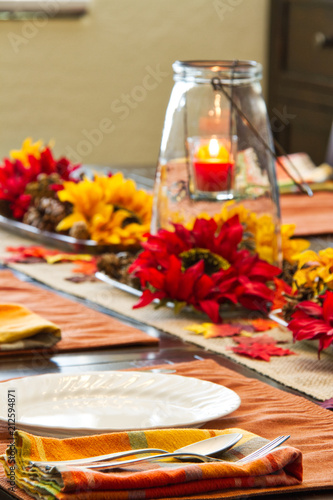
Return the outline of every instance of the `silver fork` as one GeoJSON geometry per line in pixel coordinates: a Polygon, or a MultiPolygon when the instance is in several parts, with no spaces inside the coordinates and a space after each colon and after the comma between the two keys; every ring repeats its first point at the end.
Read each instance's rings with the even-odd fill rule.
{"type": "MultiPolygon", "coordinates": [[[[99,470],[123,467],[124,466],[144,462],[174,457],[177,458],[194,458],[202,461],[203,462],[226,462],[223,460],[199,454],[179,452],[172,453],[166,452],[165,453],[121,461],[117,461],[98,463],[84,463],[81,468],[78,464],[70,467],[76,470],[94,469],[99,470]]],[[[287,440],[291,435],[286,436],[280,436],[269,442],[265,445],[252,453],[241,459],[231,463],[244,464],[264,456],[287,440]]],[[[63,471],[68,470],[68,465],[61,464],[56,466],[51,463],[43,469],[50,473],[55,466],[58,471],[63,471]]],[[[131,450],[132,455],[142,450],[131,450]]]]}
{"type": "Polygon", "coordinates": [[[264,456],[290,438],[290,434],[285,436],[280,436],[276,438],[257,450],[237,461],[234,463],[240,464],[244,464],[264,456]]]}

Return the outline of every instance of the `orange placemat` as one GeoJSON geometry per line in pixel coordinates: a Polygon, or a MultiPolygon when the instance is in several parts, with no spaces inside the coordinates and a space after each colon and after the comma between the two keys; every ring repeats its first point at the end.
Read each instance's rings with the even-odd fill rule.
{"type": "MultiPolygon", "coordinates": [[[[20,280],[13,275],[11,271],[0,271],[0,303],[18,303],[27,307],[34,312],[58,325],[61,329],[62,340],[53,347],[50,352],[56,352],[73,351],[111,347],[129,346],[142,344],[147,345],[157,345],[159,340],[135,328],[125,324],[107,315],[98,312],[74,301],[62,297],[54,293],[20,280]]],[[[0,351],[0,356],[11,356],[17,352],[24,353],[29,351],[0,351]]],[[[40,352],[36,348],[33,353],[40,352]]]]}
{"type": "MultiPolygon", "coordinates": [[[[291,434],[289,445],[301,450],[303,457],[304,474],[302,484],[288,487],[274,487],[267,489],[225,490],[221,493],[208,493],[181,498],[197,499],[246,498],[272,493],[284,493],[287,499],[297,491],[307,491],[325,489],[333,489],[333,413],[318,406],[303,398],[286,393],[257,380],[248,378],[223,367],[211,360],[203,360],[172,365],[178,375],[189,376],[211,381],[228,387],[236,392],[241,398],[241,404],[238,410],[227,416],[205,424],[205,428],[214,429],[241,428],[248,431],[259,434],[263,437],[271,439],[281,434],[291,434]]],[[[3,432],[0,444],[0,454],[6,449],[6,436],[3,432]]],[[[6,481],[1,468],[0,473],[0,486],[6,489],[6,481]]],[[[32,498],[16,489],[17,498],[28,499],[32,498]]]]}
{"type": "Polygon", "coordinates": [[[303,194],[288,194],[280,196],[281,213],[282,217],[282,223],[287,224],[296,224],[295,235],[300,236],[322,235],[327,234],[333,234],[333,192],[322,191],[320,192],[314,192],[313,198],[303,194]]]}

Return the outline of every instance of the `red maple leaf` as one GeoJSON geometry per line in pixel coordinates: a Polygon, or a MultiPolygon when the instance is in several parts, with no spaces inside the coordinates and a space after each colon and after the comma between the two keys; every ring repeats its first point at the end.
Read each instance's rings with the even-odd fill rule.
{"type": "Polygon", "coordinates": [[[234,341],[240,344],[244,345],[251,346],[256,343],[256,344],[267,345],[275,345],[277,344],[276,340],[272,337],[266,334],[262,335],[258,335],[251,337],[242,337],[234,338],[234,341]]]}
{"type": "Polygon", "coordinates": [[[242,322],[242,320],[233,322],[232,323],[233,326],[241,327],[240,328],[241,331],[245,331],[249,333],[253,333],[255,330],[254,326],[253,325],[246,322],[242,322]]]}
{"type": "Polygon", "coordinates": [[[254,342],[251,346],[244,343],[234,347],[229,348],[235,353],[256,359],[267,361],[270,361],[270,356],[284,356],[294,354],[296,354],[288,349],[281,348],[276,345],[272,344],[263,344],[254,342]]]}
{"type": "Polygon", "coordinates": [[[6,259],[5,258],[6,262],[31,263],[44,262],[46,256],[58,254],[58,250],[53,250],[47,249],[41,246],[21,246],[19,247],[7,247],[5,251],[10,252],[14,255],[6,259]]]}

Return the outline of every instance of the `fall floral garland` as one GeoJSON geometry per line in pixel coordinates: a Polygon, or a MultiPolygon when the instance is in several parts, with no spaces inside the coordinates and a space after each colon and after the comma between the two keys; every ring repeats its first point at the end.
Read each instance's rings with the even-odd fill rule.
{"type": "MultiPolygon", "coordinates": [[[[40,141],[33,143],[29,137],[23,143],[21,150],[12,151],[0,166],[0,213],[41,228],[68,233],[80,239],[92,239],[101,244],[130,249],[142,250],[127,271],[140,282],[143,293],[136,307],[142,307],[157,299],[160,305],[173,301],[176,312],[186,305],[207,314],[213,323],[221,323],[223,319],[223,306],[241,306],[265,315],[272,310],[279,310],[295,340],[319,340],[318,352],[333,344],[333,248],[328,248],[317,253],[308,249],[309,243],[305,240],[293,238],[294,225],[283,225],[281,229],[282,249],[284,261],[283,270],[273,265],[274,258],[271,243],[275,228],[269,215],[260,216],[233,202],[224,203],[221,211],[212,218],[203,214],[188,225],[174,224],[174,231],[161,230],[155,235],[149,234],[153,196],[137,188],[133,180],[124,179],[121,173],[85,178],[72,178],[79,165],[74,165],[66,158],[55,159],[50,146],[46,146],[40,141]]],[[[92,270],[96,260],[86,257],[92,270]]],[[[58,259],[53,255],[46,255],[47,260],[58,259]]],[[[67,253],[63,258],[70,260],[67,253]]]]}
{"type": "Polygon", "coordinates": [[[41,141],[34,143],[28,137],[23,143],[21,150],[13,150],[10,154],[11,158],[5,158],[3,162],[0,166],[0,202],[7,204],[7,210],[14,219],[21,220],[31,204],[32,198],[32,194],[28,191],[39,178],[49,178],[50,182],[48,184],[49,196],[53,196],[61,187],[62,182],[69,179],[72,174],[78,167],[78,165],[73,165],[65,158],[55,159],[49,146],[44,147],[41,141]]]}
{"type": "Polygon", "coordinates": [[[83,240],[91,239],[102,245],[116,246],[118,248],[127,248],[138,249],[145,233],[149,231],[151,216],[152,196],[143,190],[138,190],[134,181],[125,179],[121,173],[97,176],[92,179],[84,178],[72,178],[79,165],[72,165],[67,158],[55,159],[49,146],[44,146],[40,140],[34,143],[28,137],[23,143],[21,150],[10,151],[10,158],[5,158],[0,167],[0,213],[43,230],[58,231],[83,240]]]}
{"type": "MultiPolygon", "coordinates": [[[[268,311],[279,309],[293,335],[294,340],[319,340],[318,354],[333,343],[333,249],[327,249],[316,253],[306,249],[310,244],[303,239],[291,239],[294,229],[290,226],[285,226],[282,231],[282,244],[284,259],[283,270],[259,257],[258,252],[244,248],[244,230],[249,236],[249,228],[245,222],[250,218],[243,207],[233,207],[231,214],[222,213],[213,218],[197,218],[190,229],[180,224],[174,224],[174,231],[160,230],[157,235],[147,235],[147,241],[142,243],[143,250],[128,270],[140,280],[143,295],[135,307],[142,307],[158,299],[160,306],[170,301],[174,302],[176,311],[187,305],[207,314],[213,323],[222,323],[221,306],[225,304],[238,305],[267,315],[268,311]]],[[[252,216],[252,238],[255,239],[257,227],[252,216]]]]}

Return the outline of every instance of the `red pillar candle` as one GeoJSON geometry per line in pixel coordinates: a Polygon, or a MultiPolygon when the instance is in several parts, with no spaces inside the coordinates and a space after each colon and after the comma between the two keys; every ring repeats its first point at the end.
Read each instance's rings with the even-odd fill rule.
{"type": "Polygon", "coordinates": [[[231,189],[234,163],[232,157],[224,145],[220,143],[217,138],[211,138],[207,144],[201,145],[198,148],[194,153],[193,162],[193,167],[196,189],[202,191],[216,192],[227,191],[231,189]]]}

